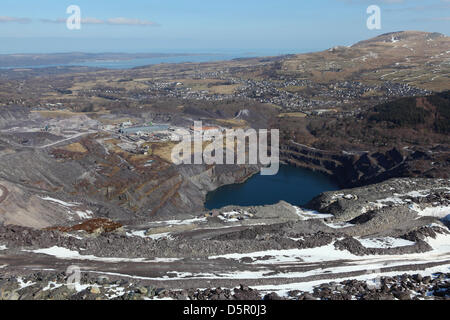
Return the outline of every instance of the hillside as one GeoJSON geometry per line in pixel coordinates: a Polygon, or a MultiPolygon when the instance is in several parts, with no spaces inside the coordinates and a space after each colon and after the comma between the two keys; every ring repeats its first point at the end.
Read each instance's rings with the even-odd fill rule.
{"type": "Polygon", "coordinates": [[[277,72],[282,75],[328,83],[335,81],[361,81],[373,83],[380,83],[384,81],[400,82],[430,90],[437,91],[448,89],[450,66],[450,38],[442,34],[412,31],[404,31],[385,34],[368,40],[359,42],[350,47],[335,47],[326,51],[292,56],[284,60],[277,72]]]}
{"type": "Polygon", "coordinates": [[[315,139],[313,145],[320,148],[337,150],[351,148],[363,150],[377,148],[403,147],[412,145],[426,148],[436,144],[450,144],[450,139],[448,135],[450,131],[450,106],[449,91],[426,96],[402,98],[379,104],[363,112],[356,117],[346,117],[342,118],[332,117],[310,117],[306,124],[308,131],[315,139]]]}
{"type": "Polygon", "coordinates": [[[281,127],[282,150],[281,154],[284,161],[294,165],[321,171],[333,175],[343,187],[375,183],[394,177],[413,177],[446,178],[450,177],[450,144],[449,131],[450,121],[449,112],[450,108],[449,91],[431,95],[397,99],[377,105],[353,117],[339,117],[334,115],[309,117],[295,120],[283,118],[275,125],[281,127]]]}
{"type": "Polygon", "coordinates": [[[372,114],[367,117],[370,122],[383,123],[392,128],[400,128],[404,127],[411,128],[422,129],[429,132],[433,132],[442,134],[446,134],[450,133],[450,90],[430,96],[414,98],[405,98],[390,102],[385,103],[375,107],[372,114]]]}

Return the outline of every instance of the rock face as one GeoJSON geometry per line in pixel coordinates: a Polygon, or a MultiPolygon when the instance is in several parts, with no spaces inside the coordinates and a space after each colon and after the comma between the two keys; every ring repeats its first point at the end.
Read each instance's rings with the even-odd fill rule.
{"type": "Polygon", "coordinates": [[[450,180],[442,179],[409,179],[394,179],[377,184],[353,189],[347,189],[336,192],[326,192],[311,200],[307,207],[315,210],[333,214],[336,221],[347,222],[355,225],[355,229],[367,234],[376,233],[388,233],[396,230],[397,234],[432,222],[432,215],[446,224],[450,213],[450,180]]]}
{"type": "Polygon", "coordinates": [[[308,207],[323,212],[327,212],[332,214],[339,218],[343,217],[352,219],[371,210],[392,206],[403,207],[407,205],[411,206],[413,203],[431,207],[445,206],[449,204],[450,180],[444,179],[405,178],[403,179],[393,179],[384,182],[363,187],[355,188],[323,193],[309,202],[308,207]]]}
{"type": "Polygon", "coordinates": [[[429,155],[420,151],[410,152],[401,151],[395,148],[384,152],[375,152],[371,153],[365,152],[354,153],[336,152],[321,150],[302,145],[291,141],[281,147],[280,156],[283,161],[291,165],[302,167],[323,172],[330,175],[343,187],[354,187],[367,185],[384,181],[394,178],[425,176],[427,171],[432,173],[432,177],[440,174],[445,176],[446,172],[430,172],[429,163],[433,162],[429,155]],[[427,157],[425,164],[420,161],[427,157]]]}
{"type": "Polygon", "coordinates": [[[193,166],[181,166],[177,168],[183,180],[183,182],[178,192],[174,197],[175,205],[167,204],[159,214],[170,215],[200,212],[204,211],[204,204],[207,193],[225,185],[241,183],[253,175],[259,172],[259,166],[222,165],[208,166],[191,165],[193,166]],[[180,212],[180,206],[184,209],[180,212]]]}
{"type": "Polygon", "coordinates": [[[69,225],[91,218],[109,218],[115,220],[141,220],[196,214],[204,210],[204,200],[207,192],[226,184],[240,183],[260,170],[257,166],[234,165],[218,166],[196,165],[185,165],[175,166],[163,154],[155,155],[145,155],[126,152],[106,142],[115,139],[105,139],[95,132],[100,124],[96,121],[88,118],[84,115],[61,120],[55,119],[44,119],[37,113],[32,113],[27,108],[7,107],[0,117],[0,128],[7,129],[13,126],[32,126],[41,127],[43,122],[54,122],[54,127],[65,128],[60,132],[36,132],[2,133],[0,140],[0,153],[2,164],[0,168],[0,223],[39,228],[69,225]],[[69,141],[74,135],[63,130],[79,129],[82,125],[92,131],[86,130],[75,135],[74,141],[69,141]],[[147,166],[148,161],[152,161],[150,166],[147,166]]]}
{"type": "Polygon", "coordinates": [[[106,156],[100,152],[97,144],[88,139],[85,144],[92,146],[92,151],[81,158],[67,159],[57,161],[44,150],[33,151],[25,150],[3,156],[0,171],[0,200],[2,205],[0,209],[0,222],[38,228],[66,225],[97,217],[119,220],[148,219],[158,217],[185,215],[203,211],[206,193],[223,185],[241,182],[259,171],[258,166],[208,166],[204,165],[192,166],[169,166],[165,164],[163,168],[154,168],[161,173],[149,172],[141,173],[130,169],[123,165],[117,165],[116,159],[109,159],[110,165],[103,171],[95,172],[91,169],[97,167],[100,161],[107,162],[106,156]]]}

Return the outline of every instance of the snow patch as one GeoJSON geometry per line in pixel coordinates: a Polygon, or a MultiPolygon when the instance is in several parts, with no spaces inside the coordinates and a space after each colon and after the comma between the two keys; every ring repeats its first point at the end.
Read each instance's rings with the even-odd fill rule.
{"type": "Polygon", "coordinates": [[[450,206],[426,207],[428,208],[422,209],[421,209],[417,206],[410,206],[410,208],[416,212],[420,216],[429,216],[438,218],[446,220],[450,220],[450,206]]]}
{"type": "Polygon", "coordinates": [[[41,290],[43,291],[54,290],[58,288],[63,286],[65,284],[58,284],[57,282],[51,281],[47,284],[48,285],[41,290]]]}
{"type": "MultiPolygon", "coordinates": [[[[390,204],[401,205],[410,203],[410,208],[416,211],[418,207],[415,203],[413,203],[412,199],[407,198],[423,198],[429,196],[432,192],[432,190],[427,189],[425,190],[421,190],[413,191],[406,193],[402,194],[394,193],[392,197],[388,197],[383,199],[376,200],[376,203],[371,202],[370,204],[381,208],[390,204]]],[[[445,193],[450,194],[450,188],[444,187],[446,188],[435,189],[438,191],[445,190],[445,193]]],[[[443,207],[448,209],[449,207],[443,207]]],[[[450,214],[450,211],[449,213],[446,214],[450,214]]]]}
{"type": "Polygon", "coordinates": [[[205,217],[201,217],[203,218],[197,218],[182,220],[173,220],[157,221],[151,222],[151,224],[162,225],[188,225],[196,223],[200,223],[207,222],[207,218],[205,217]]]}
{"type": "Polygon", "coordinates": [[[230,212],[226,212],[222,213],[217,217],[221,220],[225,222],[239,222],[239,218],[238,220],[237,216],[240,216],[240,213],[236,211],[232,211],[230,212]]]}
{"type": "Polygon", "coordinates": [[[29,281],[28,281],[25,283],[21,277],[18,277],[17,280],[19,284],[20,287],[19,290],[31,286],[35,284],[35,282],[29,281]]]}
{"type": "Polygon", "coordinates": [[[93,212],[91,210],[87,210],[85,211],[77,211],[75,212],[78,216],[80,219],[91,219],[93,216],[93,212]]]}
{"type": "Polygon", "coordinates": [[[65,202],[61,200],[56,199],[49,197],[41,197],[41,199],[48,201],[54,202],[66,207],[74,207],[81,204],[78,203],[71,203],[65,202]]]}
{"type": "Polygon", "coordinates": [[[415,244],[415,242],[410,241],[399,238],[385,237],[381,237],[383,238],[371,238],[357,239],[361,244],[362,245],[367,248],[394,248],[399,247],[410,246],[415,244]]]}
{"type": "Polygon", "coordinates": [[[219,259],[219,258],[239,260],[243,258],[248,257],[258,260],[256,264],[267,264],[293,262],[298,262],[300,261],[310,263],[331,261],[345,259],[354,259],[359,258],[347,251],[341,251],[336,249],[333,244],[330,244],[325,246],[312,248],[302,249],[273,250],[269,250],[243,254],[237,253],[209,257],[209,259],[219,259]],[[265,259],[265,257],[272,257],[269,259],[265,259]]]}
{"type": "Polygon", "coordinates": [[[86,260],[103,262],[110,263],[124,262],[145,263],[172,262],[178,260],[175,258],[154,258],[154,260],[150,260],[143,258],[127,258],[105,257],[99,257],[92,255],[82,255],[77,251],[75,251],[62,247],[55,246],[50,248],[33,250],[24,250],[24,251],[33,253],[50,255],[60,259],[79,260],[86,260]]]}
{"type": "Polygon", "coordinates": [[[73,216],[75,216],[82,220],[90,219],[93,218],[93,212],[90,210],[84,210],[86,211],[79,210],[75,210],[73,213],[69,208],[79,207],[82,204],[78,203],[69,203],[64,201],[49,197],[41,197],[41,199],[55,203],[69,209],[67,212],[70,216],[70,220],[73,220],[73,216]]]}
{"type": "Polygon", "coordinates": [[[296,212],[296,213],[300,218],[300,220],[320,219],[330,218],[335,217],[331,214],[323,214],[313,210],[302,209],[302,208],[295,206],[293,206],[296,212]]]}
{"type": "Polygon", "coordinates": [[[108,291],[104,294],[109,298],[107,299],[112,299],[120,297],[124,295],[125,294],[125,290],[124,288],[119,286],[120,285],[112,285],[107,288],[108,291]]]}
{"type": "Polygon", "coordinates": [[[355,226],[354,224],[343,222],[339,222],[335,223],[324,223],[329,227],[335,229],[341,229],[355,226]]]}
{"type": "Polygon", "coordinates": [[[167,232],[166,233],[152,234],[147,234],[148,231],[146,230],[135,230],[133,231],[127,232],[126,235],[132,237],[137,237],[146,238],[150,239],[155,240],[163,239],[172,240],[171,233],[167,232]]]}

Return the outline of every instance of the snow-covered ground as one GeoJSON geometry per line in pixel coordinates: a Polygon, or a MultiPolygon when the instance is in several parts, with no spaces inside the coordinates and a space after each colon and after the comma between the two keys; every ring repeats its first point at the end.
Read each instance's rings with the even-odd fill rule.
{"type": "MultiPolygon", "coordinates": [[[[284,277],[302,277],[330,272],[330,273],[349,272],[361,270],[376,270],[388,266],[397,266],[435,262],[442,262],[450,259],[450,235],[438,234],[437,239],[427,238],[427,241],[434,250],[424,253],[420,253],[397,255],[372,255],[358,256],[346,251],[342,251],[335,248],[333,244],[320,247],[304,249],[276,250],[270,250],[245,254],[240,253],[217,256],[211,256],[210,259],[224,259],[239,260],[245,257],[249,257],[256,260],[251,264],[264,265],[278,264],[295,265],[329,262],[334,261],[343,261],[343,266],[335,267],[329,269],[321,267],[308,272],[283,274],[284,277]]],[[[401,239],[387,238],[383,238],[381,242],[371,239],[367,239],[363,240],[363,244],[374,247],[383,247],[387,245],[396,246],[400,246],[414,244],[401,239]]],[[[275,278],[279,275],[273,275],[275,278]]]]}
{"type": "MultiPolygon", "coordinates": [[[[376,203],[380,206],[386,206],[390,204],[391,203],[395,204],[400,205],[411,203],[411,199],[407,199],[410,198],[423,198],[429,196],[432,192],[431,190],[427,189],[423,190],[419,190],[401,194],[395,193],[394,192],[393,196],[382,199],[377,200],[376,203]]],[[[440,188],[448,194],[450,193],[450,188],[440,188]]]]}
{"type": "MultiPolygon", "coordinates": [[[[297,290],[306,292],[310,292],[314,290],[314,287],[318,286],[324,283],[324,280],[318,280],[316,281],[309,281],[294,283],[274,285],[267,285],[253,286],[252,288],[260,291],[264,294],[275,292],[282,297],[286,297],[289,291],[297,290]]],[[[398,272],[381,272],[377,274],[367,274],[359,276],[354,276],[350,278],[353,280],[364,281],[376,283],[378,277],[382,276],[387,277],[393,277],[398,275],[398,272]]],[[[420,271],[421,276],[430,276],[435,273],[440,272],[444,269],[450,270],[450,265],[445,265],[447,266],[443,266],[428,268],[426,268],[420,271]]],[[[402,274],[408,274],[410,275],[417,274],[417,271],[402,271],[402,274]]],[[[346,280],[343,278],[338,280],[341,281],[346,280]]]]}
{"type": "MultiPolygon", "coordinates": [[[[83,268],[83,272],[115,276],[137,280],[161,281],[224,280],[245,280],[272,279],[270,283],[279,283],[275,285],[261,285],[251,287],[264,292],[276,292],[283,297],[290,290],[312,291],[313,287],[325,282],[334,281],[338,282],[348,279],[352,279],[369,281],[380,276],[391,276],[398,275],[399,271],[391,271],[398,268],[404,273],[428,275],[434,272],[450,272],[450,234],[438,234],[435,239],[429,237],[424,240],[434,249],[430,252],[409,254],[357,256],[345,250],[339,250],[335,248],[334,243],[320,247],[304,249],[270,250],[248,253],[235,253],[210,257],[205,270],[195,270],[183,267],[191,265],[180,263],[178,258],[156,258],[152,260],[141,258],[129,258],[99,257],[92,255],[81,255],[79,252],[56,246],[50,248],[25,251],[37,254],[43,254],[66,260],[84,260],[111,263],[166,263],[166,269],[156,276],[137,275],[128,267],[115,272],[83,268]],[[432,267],[420,266],[429,263],[441,263],[440,267],[432,267]],[[254,262],[246,263],[239,261],[245,257],[252,258],[254,262]],[[226,259],[231,260],[229,264],[217,261],[217,259],[226,259]],[[400,268],[405,266],[414,266],[407,272],[400,268]],[[388,271],[382,271],[388,268],[393,268],[388,271]],[[292,280],[296,283],[286,283],[292,280]]],[[[366,247],[373,248],[399,247],[415,244],[406,240],[389,237],[357,239],[366,247]]],[[[121,296],[124,292],[120,286],[110,286],[107,291],[110,298],[121,296]]],[[[56,288],[56,284],[48,283],[44,290],[52,290],[56,288]]],[[[80,291],[86,289],[85,285],[76,289],[80,291]]],[[[27,283],[20,286],[32,285],[27,283]]]]}
{"type": "MultiPolygon", "coordinates": [[[[199,271],[194,273],[190,272],[172,271],[166,272],[164,276],[149,278],[145,277],[141,279],[152,280],[176,280],[199,279],[238,279],[281,278],[302,278],[310,276],[316,276],[325,274],[330,277],[339,277],[340,274],[352,272],[379,273],[382,268],[445,262],[450,259],[450,234],[438,234],[435,240],[430,237],[425,240],[434,249],[429,252],[409,254],[383,255],[373,255],[357,256],[345,250],[337,250],[333,243],[320,247],[303,249],[271,250],[249,253],[236,253],[209,257],[213,267],[215,259],[227,259],[237,262],[246,257],[252,258],[254,261],[248,264],[241,264],[242,268],[236,271],[222,270],[210,270],[203,272],[199,271]],[[289,272],[289,267],[301,267],[302,265],[309,266],[308,271],[299,271],[295,268],[289,272]],[[274,272],[273,265],[284,267],[283,271],[274,272]],[[336,262],[328,268],[328,262],[336,262]],[[246,269],[245,265],[253,265],[246,269]]],[[[24,251],[40,254],[50,255],[59,259],[72,260],[85,260],[112,263],[126,262],[135,263],[171,263],[182,259],[172,258],[158,258],[150,260],[145,258],[131,258],[99,257],[91,255],[81,255],[79,252],[55,246],[50,248],[24,251]]],[[[406,246],[414,243],[405,240],[386,237],[388,238],[358,239],[364,246],[380,248],[406,246]]],[[[128,277],[135,277],[131,273],[128,277]]]]}

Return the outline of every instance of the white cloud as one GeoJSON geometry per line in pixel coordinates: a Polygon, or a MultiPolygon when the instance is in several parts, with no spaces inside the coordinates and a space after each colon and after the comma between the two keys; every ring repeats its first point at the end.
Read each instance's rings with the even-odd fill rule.
{"type": "Polygon", "coordinates": [[[95,18],[91,18],[89,17],[87,18],[82,18],[81,21],[82,24],[104,24],[104,21],[100,19],[95,18]]]}
{"type": "Polygon", "coordinates": [[[146,20],[134,19],[125,18],[121,17],[117,17],[119,18],[112,18],[107,20],[108,25],[109,24],[118,25],[131,25],[150,26],[154,26],[158,25],[154,22],[146,20]]]}
{"type": "Polygon", "coordinates": [[[22,18],[6,16],[0,16],[0,23],[8,23],[12,22],[19,23],[27,23],[31,22],[31,19],[27,18],[22,18]]]}
{"type": "MultiPolygon", "coordinates": [[[[131,18],[126,18],[122,17],[112,18],[105,20],[89,17],[87,18],[82,18],[81,21],[82,24],[97,25],[113,25],[136,26],[158,26],[158,24],[154,22],[146,20],[137,19],[131,18]]],[[[41,19],[41,22],[48,23],[66,23],[66,19],[62,18],[57,19],[41,19]]]]}
{"type": "Polygon", "coordinates": [[[431,20],[436,21],[450,21],[450,16],[448,17],[443,17],[431,18],[431,20]]]}

